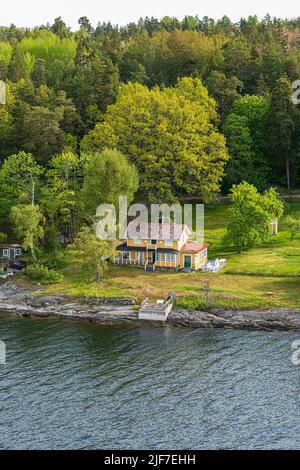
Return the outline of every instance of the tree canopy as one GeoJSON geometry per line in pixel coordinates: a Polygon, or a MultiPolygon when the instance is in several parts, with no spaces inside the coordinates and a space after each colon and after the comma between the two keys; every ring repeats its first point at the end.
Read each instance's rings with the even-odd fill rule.
{"type": "Polygon", "coordinates": [[[73,243],[80,229],[88,225],[98,205],[103,202],[117,204],[118,195],[127,195],[130,202],[135,198],[149,202],[171,202],[191,197],[207,203],[220,195],[231,195],[236,218],[228,232],[233,242],[240,250],[264,241],[272,203],[280,214],[275,188],[280,192],[298,190],[300,179],[300,108],[292,97],[292,83],[300,77],[300,18],[282,19],[267,16],[262,19],[253,16],[234,22],[226,16],[216,20],[206,17],[186,16],[181,20],[167,16],[160,19],[147,17],[123,26],[101,23],[94,27],[85,15],[79,19],[77,31],[72,31],[60,16],[53,23],[32,28],[0,27],[0,81],[5,83],[5,102],[0,104],[0,232],[9,238],[18,237],[37,257],[39,247],[50,250],[60,244],[73,243]],[[254,229],[244,230],[246,223],[254,229]]]}
{"type": "Polygon", "coordinates": [[[265,241],[271,235],[271,229],[270,225],[272,221],[281,217],[283,213],[283,204],[278,198],[278,194],[274,188],[270,188],[261,195],[254,186],[244,182],[238,185],[234,185],[230,191],[230,197],[232,204],[230,208],[230,215],[227,227],[227,233],[226,237],[229,242],[235,246],[238,252],[251,248],[265,241]]]}
{"type": "Polygon", "coordinates": [[[113,204],[117,209],[119,205],[119,196],[126,196],[129,204],[131,203],[138,188],[138,174],[133,164],[129,163],[126,157],[120,152],[116,150],[105,149],[101,152],[88,153],[83,155],[84,165],[84,177],[81,195],[84,211],[91,217],[95,217],[97,208],[101,204],[113,204]]]}
{"type": "Polygon", "coordinates": [[[135,164],[139,172],[140,188],[151,201],[172,201],[181,194],[197,195],[204,200],[209,200],[218,192],[223,174],[224,165],[228,157],[224,138],[215,128],[216,108],[215,101],[210,97],[199,79],[185,78],[178,81],[175,87],[162,90],[157,87],[151,90],[142,85],[129,83],[123,87],[116,103],[108,108],[104,121],[97,124],[84,138],[80,147],[85,151],[101,149],[105,147],[115,147],[127,156],[129,160],[135,164]]]}
{"type": "MultiPolygon", "coordinates": [[[[240,183],[240,161],[245,162],[247,180],[262,189],[274,185],[296,188],[300,180],[299,149],[299,108],[291,102],[291,83],[300,77],[299,18],[281,20],[267,16],[260,21],[255,15],[233,23],[226,15],[217,20],[186,15],[182,20],[166,16],[160,19],[147,17],[123,27],[101,22],[94,28],[87,17],[80,17],[77,31],[73,33],[60,16],[53,23],[34,28],[0,27],[0,79],[6,82],[7,95],[6,106],[0,105],[0,163],[9,155],[23,151],[31,153],[45,167],[55,154],[68,150],[78,153],[80,141],[86,136],[99,142],[99,138],[88,132],[101,126],[103,145],[118,149],[130,159],[139,160],[138,169],[143,191],[152,198],[174,198],[196,193],[205,198],[219,187],[226,193],[232,184],[240,183]],[[196,177],[190,173],[198,167],[199,159],[194,150],[183,150],[183,140],[190,139],[196,127],[194,121],[198,103],[208,112],[209,122],[217,133],[225,135],[232,163],[226,165],[224,177],[220,162],[214,175],[208,180],[200,168],[201,179],[206,180],[200,187],[196,177]],[[132,111],[127,118],[127,125],[133,120],[138,101],[149,108],[140,113],[139,119],[158,119],[153,137],[160,138],[165,125],[167,130],[163,140],[157,141],[158,155],[170,144],[163,159],[152,151],[148,136],[138,146],[137,155],[129,155],[111,121],[126,100],[132,111]],[[205,93],[200,84],[208,90],[208,101],[216,100],[213,118],[205,106],[205,93]],[[158,182],[152,177],[160,173],[162,181],[155,192],[150,189],[158,182]],[[180,145],[168,141],[175,132],[180,136],[180,145]],[[185,80],[198,81],[193,92],[185,80]],[[148,179],[143,176],[147,165],[151,166],[148,179]],[[186,176],[182,174],[181,163],[185,158],[186,176]],[[171,183],[165,170],[168,165],[171,170],[171,183]],[[184,130],[180,124],[191,119],[184,130]],[[164,112],[164,107],[173,108],[172,112],[164,112]],[[140,157],[145,143],[145,157],[140,157]],[[178,173],[171,167],[178,166],[178,173]]],[[[223,151],[220,136],[216,135],[216,150],[201,139],[199,154],[206,154],[220,153],[223,161],[223,151]]],[[[200,130],[200,134],[213,136],[212,131],[200,130]]],[[[199,112],[199,122],[203,119],[203,112],[199,112]]],[[[137,126],[141,131],[141,121],[137,126]]]]}

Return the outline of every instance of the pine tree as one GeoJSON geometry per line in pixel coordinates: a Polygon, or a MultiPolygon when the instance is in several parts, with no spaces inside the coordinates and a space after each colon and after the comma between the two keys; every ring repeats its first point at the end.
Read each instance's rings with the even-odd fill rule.
{"type": "Polygon", "coordinates": [[[292,91],[290,83],[286,77],[281,77],[276,83],[271,95],[270,107],[266,117],[267,152],[269,157],[270,163],[280,180],[285,171],[286,177],[286,185],[289,190],[292,182],[292,170],[291,166],[295,158],[296,148],[296,130],[295,125],[298,112],[292,101],[292,91]]]}

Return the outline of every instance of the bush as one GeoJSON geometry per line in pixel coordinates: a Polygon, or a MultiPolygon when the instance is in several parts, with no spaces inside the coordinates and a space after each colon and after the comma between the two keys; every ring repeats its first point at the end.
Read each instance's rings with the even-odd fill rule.
{"type": "Polygon", "coordinates": [[[49,268],[40,264],[32,264],[34,265],[30,265],[23,270],[23,272],[28,278],[32,280],[41,282],[43,284],[47,284],[49,283],[61,281],[63,279],[63,275],[53,269],[49,269],[49,268]]]}
{"type": "Polygon", "coordinates": [[[7,235],[5,233],[1,232],[0,233],[0,243],[5,242],[7,239],[7,235]]]}
{"type": "Polygon", "coordinates": [[[39,254],[39,258],[41,262],[42,265],[48,268],[56,270],[60,270],[62,268],[66,265],[66,260],[65,251],[61,249],[57,249],[50,252],[42,251],[39,254]]]}
{"type": "Polygon", "coordinates": [[[176,307],[185,309],[190,311],[199,310],[207,310],[207,308],[205,305],[204,300],[202,297],[201,299],[199,295],[197,296],[184,296],[176,298],[174,304],[176,307]]]}

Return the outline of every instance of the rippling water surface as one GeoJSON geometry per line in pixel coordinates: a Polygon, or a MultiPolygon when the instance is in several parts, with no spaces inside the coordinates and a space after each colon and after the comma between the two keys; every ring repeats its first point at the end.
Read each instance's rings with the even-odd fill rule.
{"type": "Polygon", "coordinates": [[[11,319],[0,317],[0,339],[5,341],[7,348],[7,365],[0,365],[0,449],[139,449],[273,449],[300,449],[299,399],[300,385],[300,367],[291,365],[291,344],[294,339],[300,339],[300,334],[191,329],[170,327],[164,328],[120,326],[116,327],[47,320],[11,319]]]}

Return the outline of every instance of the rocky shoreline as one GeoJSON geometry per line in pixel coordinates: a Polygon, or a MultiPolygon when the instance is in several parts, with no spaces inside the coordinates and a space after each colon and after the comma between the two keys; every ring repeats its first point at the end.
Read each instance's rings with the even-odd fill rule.
{"type": "MultiPolygon", "coordinates": [[[[151,323],[139,320],[137,310],[127,298],[121,299],[114,299],[115,304],[100,298],[96,303],[88,299],[70,299],[60,295],[34,298],[34,291],[20,288],[10,282],[0,284],[0,310],[2,314],[20,317],[34,317],[95,322],[102,324],[112,324],[128,322],[143,325],[151,323]]],[[[300,331],[300,309],[280,309],[236,311],[213,309],[209,312],[199,311],[188,311],[181,309],[173,309],[165,323],[154,322],[158,327],[167,325],[191,327],[263,330],[300,331]]]]}

